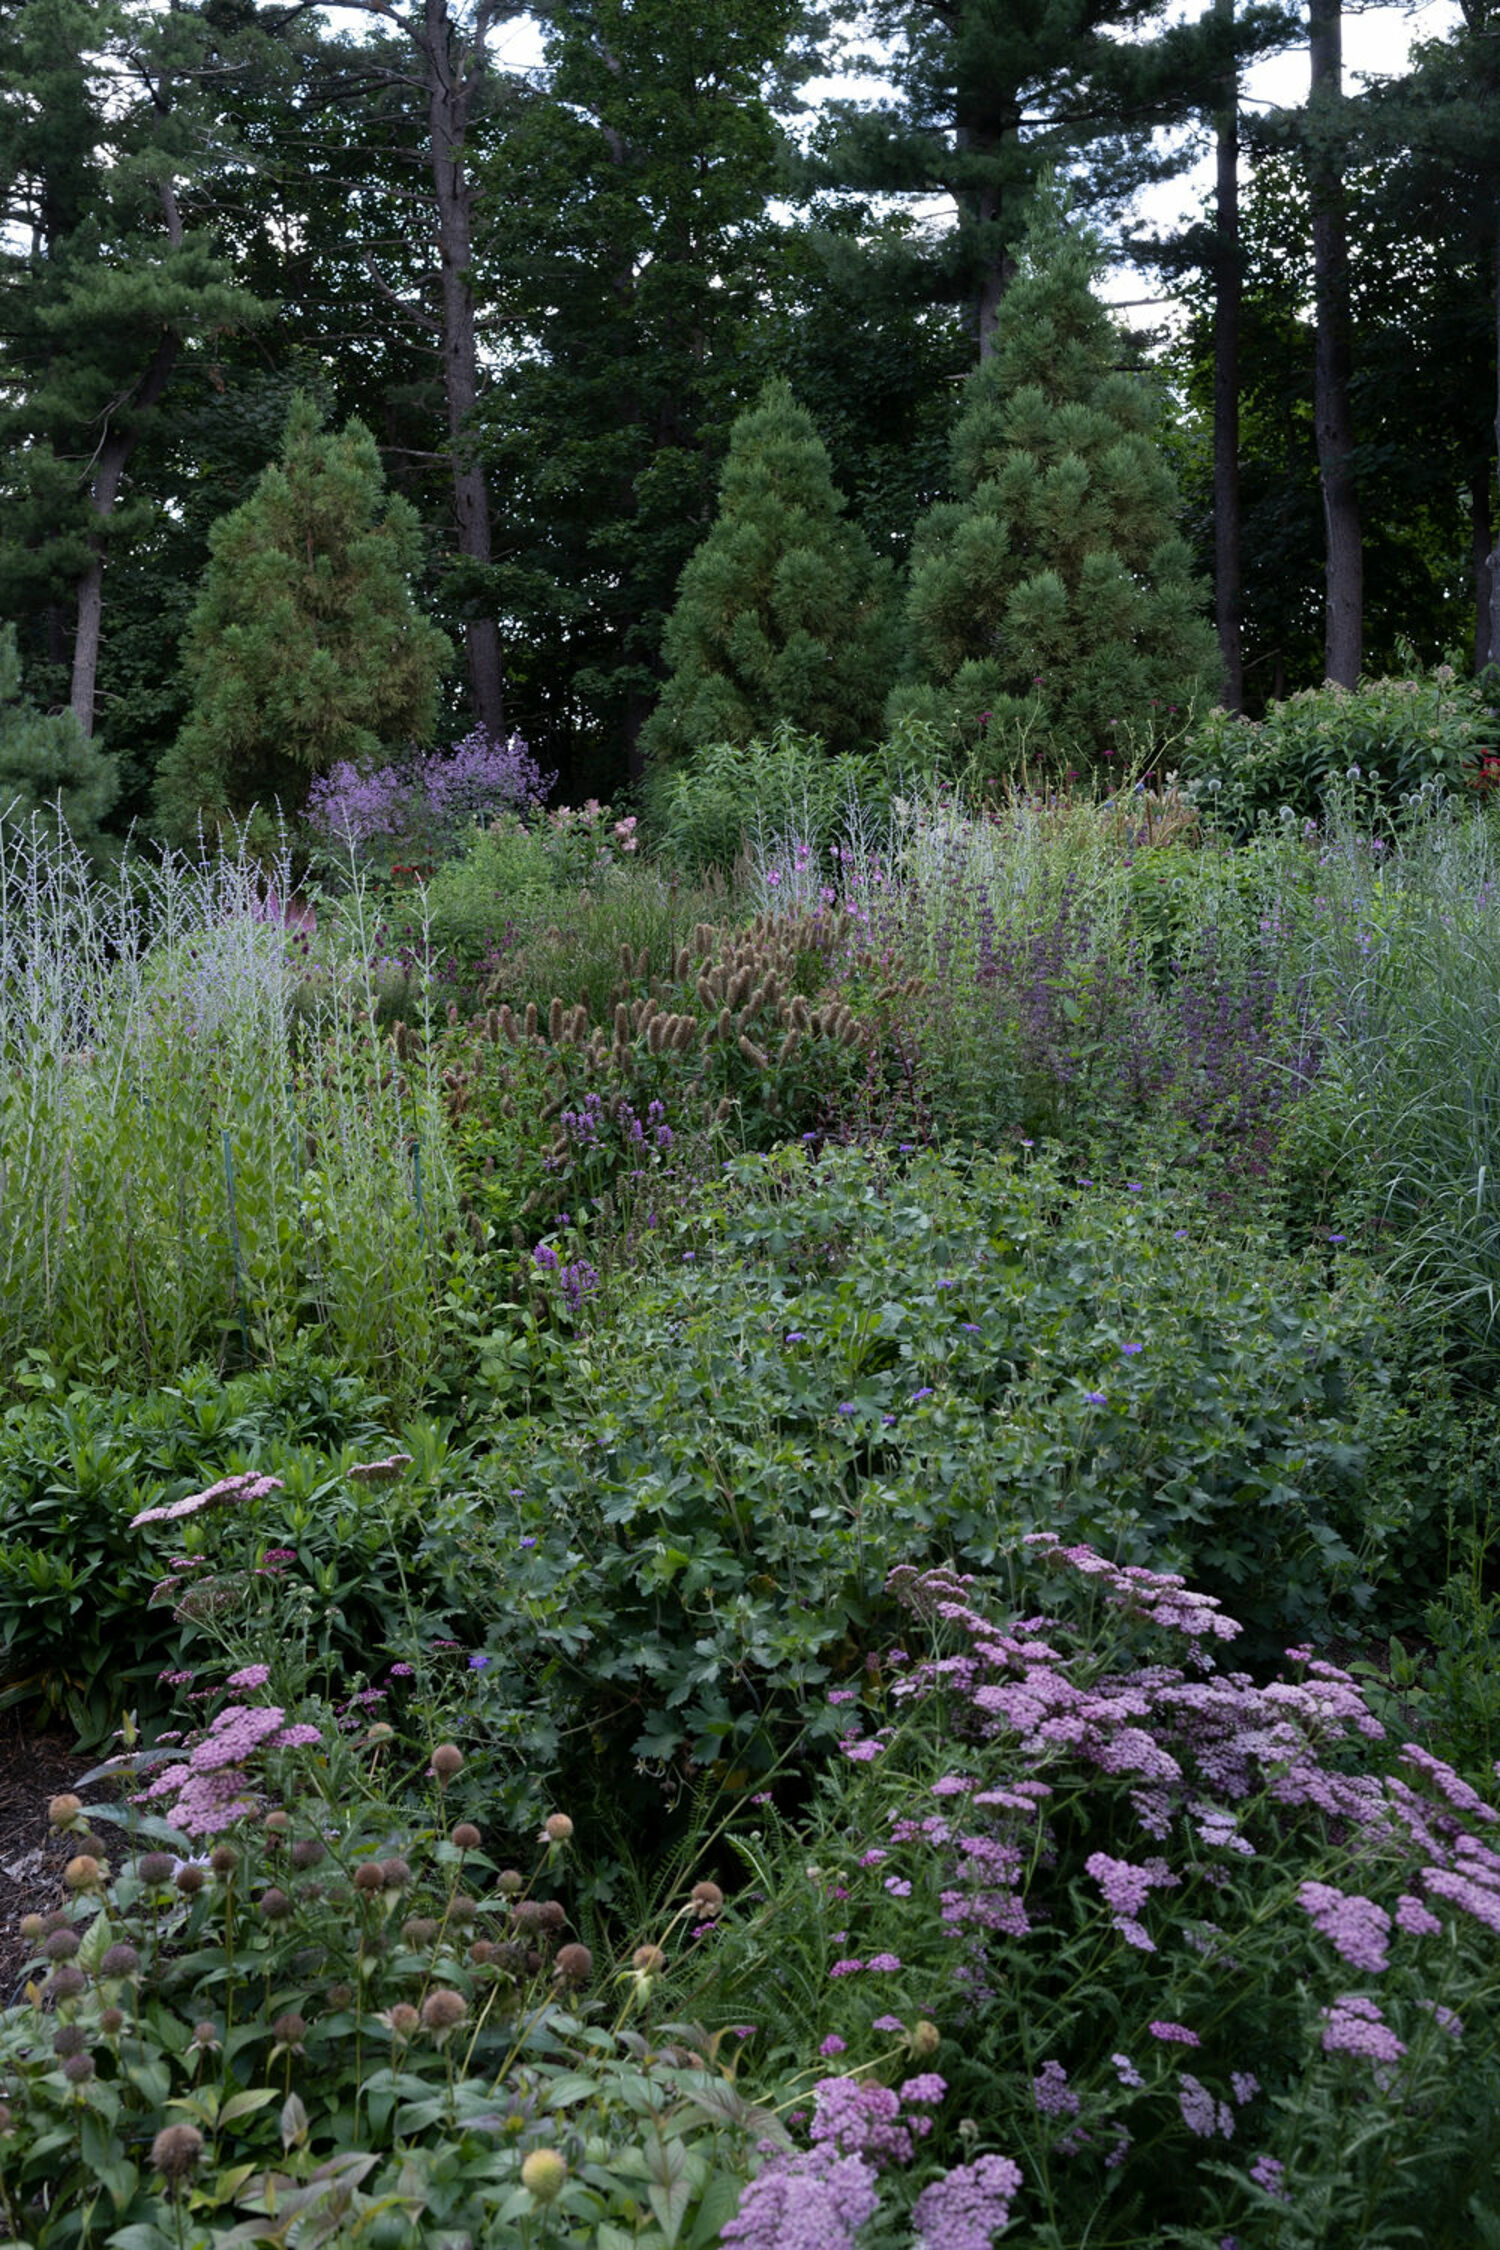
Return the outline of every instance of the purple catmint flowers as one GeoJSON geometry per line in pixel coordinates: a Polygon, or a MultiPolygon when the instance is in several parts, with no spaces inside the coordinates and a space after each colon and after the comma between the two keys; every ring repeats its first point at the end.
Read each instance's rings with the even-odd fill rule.
{"type": "Polygon", "coordinates": [[[518,733],[498,741],[480,726],[446,753],[431,753],[365,772],[346,760],[313,780],[306,807],[309,824],[327,839],[357,852],[383,840],[430,857],[452,849],[470,824],[543,801],[555,784],[556,774],[544,775],[518,733]]]}

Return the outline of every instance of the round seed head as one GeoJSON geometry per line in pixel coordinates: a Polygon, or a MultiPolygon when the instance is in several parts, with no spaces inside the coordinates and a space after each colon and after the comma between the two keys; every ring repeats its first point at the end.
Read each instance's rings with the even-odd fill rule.
{"type": "Polygon", "coordinates": [[[179,1868],[175,1877],[175,1885],[180,1894],[189,1898],[195,1897],[204,1887],[206,1879],[203,1869],[195,1865],[189,1864],[179,1868]]]}
{"type": "Polygon", "coordinates": [[[454,1828],[451,1839],[456,1848],[462,1851],[477,1849],[481,1841],[480,1830],[470,1822],[461,1822],[454,1828]]]}
{"type": "Polygon", "coordinates": [[[115,2039],[124,2028],[126,2020],[124,2012],[116,2006],[109,2006],[102,2010],[99,2017],[99,2029],[106,2039],[115,2039]]]}
{"type": "Polygon", "coordinates": [[[326,1855],[325,1846],[318,1837],[301,1837],[292,1844],[289,1855],[292,1866],[300,1871],[307,1871],[319,1865],[326,1855]]]}
{"type": "Polygon", "coordinates": [[[290,1825],[289,1815],[282,1809],[274,1809],[265,1815],[264,1824],[265,1831],[273,1836],[283,1836],[289,1831],[290,1825]]]}
{"type": "Polygon", "coordinates": [[[258,1912],[264,1920],[270,1923],[279,1923],[289,1918],[293,1911],[293,1902],[286,1892],[273,1885],[263,1893],[258,1905],[258,1912]]]}
{"type": "Polygon", "coordinates": [[[530,2152],[521,2164],[521,2181],[537,2202],[546,2205],[552,2203],[562,2190],[568,2175],[568,2167],[561,2153],[552,2149],[537,2149],[530,2152]]]}
{"type": "Polygon", "coordinates": [[[78,2053],[67,2058],[63,2065],[63,2074],[69,2083],[75,2085],[85,2084],[94,2077],[95,2067],[92,2057],[85,2053],[78,2053]]]}
{"type": "Polygon", "coordinates": [[[433,1753],[432,1770],[439,1778],[445,1780],[457,1774],[464,1765],[463,1753],[455,1744],[447,1743],[438,1746],[433,1753]]]}
{"type": "Polygon", "coordinates": [[[196,2167],[203,2151],[204,2143],[202,2134],[193,2125],[179,2124],[166,2127],[157,2133],[152,2145],[152,2162],[155,2169],[170,2185],[178,2186],[188,2178],[196,2167]]]}
{"type": "Polygon", "coordinates": [[[100,1974],[107,1978],[127,1978],[135,1975],[140,1969],[140,1956],[138,1950],[128,1942],[120,1941],[110,1946],[105,1952],[100,1962],[100,1974]]]}
{"type": "Polygon", "coordinates": [[[99,1860],[91,1854],[78,1854],[69,1861],[64,1871],[64,1883],[71,1891],[84,1892],[98,1888],[102,1879],[103,1869],[99,1860]]]}
{"type": "Polygon", "coordinates": [[[400,1857],[393,1857],[383,1862],[380,1869],[384,1888],[401,1891],[411,1883],[412,1871],[408,1862],[400,1857]]]}
{"type": "Polygon", "coordinates": [[[382,1871],[379,1863],[371,1861],[363,1863],[355,1870],[353,1879],[355,1890],[360,1893],[368,1895],[378,1891],[383,1887],[382,1871]]]}
{"type": "Polygon", "coordinates": [[[226,1878],[234,1873],[239,1863],[238,1855],[231,1846],[219,1845],[210,1855],[209,1864],[213,1873],[220,1878],[226,1878]]]}
{"type": "Polygon", "coordinates": [[[207,2051],[216,2051],[220,2043],[216,2025],[211,2019],[201,2019],[194,2026],[191,2044],[200,2050],[207,2051]]]}
{"type": "Polygon", "coordinates": [[[53,2039],[53,2051],[59,2058],[67,2058],[84,2052],[87,2045],[87,2035],[82,2025],[75,2023],[66,2023],[59,2028],[53,2039]]]}
{"type": "Polygon", "coordinates": [[[473,1924],[477,1917],[477,1902],[471,1897],[462,1893],[456,1893],[451,1900],[449,1908],[449,1918],[456,1926],[467,1927],[473,1924]]]}
{"type": "Polygon", "coordinates": [[[461,1994],[446,1988],[437,1988],[428,1994],[421,2007],[421,2020],[425,2028],[436,2035],[441,2036],[451,2031],[467,2014],[467,2006],[461,1994]]]}
{"type": "Polygon", "coordinates": [[[44,1995],[55,2002],[61,2002],[79,1997],[87,1988],[87,1980],[83,1972],[71,1964],[64,1964],[53,1971],[44,1987],[44,1995]]]}
{"type": "Polygon", "coordinates": [[[928,2020],[920,2019],[915,2026],[909,2040],[910,2051],[915,2056],[926,2057],[936,2052],[941,2043],[941,2034],[937,2026],[928,2020]]]}
{"type": "Polygon", "coordinates": [[[555,1967],[558,1976],[570,1983],[580,1985],[587,1981],[592,1972],[593,1962],[589,1948],[580,1943],[570,1943],[560,1948],[556,1956],[555,1967]]]}
{"type": "Polygon", "coordinates": [[[299,2049],[306,2033],[307,2026],[304,2018],[294,2010],[279,2015],[272,2023],[273,2038],[277,2044],[289,2049],[299,2049]]]}
{"type": "Polygon", "coordinates": [[[659,1973],[666,1967],[666,1958],[662,1948],[654,1944],[646,1944],[636,1949],[632,1956],[632,1965],[638,1975],[647,1976],[659,1973]]]}
{"type": "Polygon", "coordinates": [[[517,1870],[504,1870],[497,1878],[497,1889],[505,1896],[515,1898],[524,1890],[524,1878],[517,1870]]]}
{"type": "Polygon", "coordinates": [[[388,2019],[391,2030],[396,2037],[404,2040],[410,2037],[417,2029],[421,2020],[417,2008],[408,2003],[402,2002],[396,2004],[389,2010],[388,2019]]]}
{"type": "Polygon", "coordinates": [[[70,1791],[53,1795],[48,1804],[48,1817],[50,1825],[60,1829],[68,1827],[77,1820],[83,1809],[81,1799],[70,1791]]]}
{"type": "Polygon", "coordinates": [[[136,1863],[135,1871],[139,1880],[145,1885],[156,1886],[164,1884],[172,1880],[176,1863],[172,1855],[164,1852],[147,1852],[136,1863]]]}
{"type": "Polygon", "coordinates": [[[42,1938],[46,1926],[41,1915],[31,1911],[22,1918],[19,1925],[20,1934],[26,1943],[35,1944],[42,1938]]]}
{"type": "Polygon", "coordinates": [[[54,1932],[46,1938],[42,1949],[47,1958],[55,1963],[72,1959],[79,1951],[80,1942],[76,1932],[69,1928],[63,1928],[54,1932]]]}
{"type": "Polygon", "coordinates": [[[711,1919],[723,1908],[724,1894],[720,1886],[711,1881],[705,1880],[694,1885],[690,1893],[690,1901],[704,1918],[711,1919]]]}
{"type": "Polygon", "coordinates": [[[561,1813],[555,1813],[547,1817],[543,1824],[542,1835],[543,1839],[550,1843],[557,1844],[565,1843],[572,1838],[574,1831],[574,1823],[570,1817],[561,1813]]]}

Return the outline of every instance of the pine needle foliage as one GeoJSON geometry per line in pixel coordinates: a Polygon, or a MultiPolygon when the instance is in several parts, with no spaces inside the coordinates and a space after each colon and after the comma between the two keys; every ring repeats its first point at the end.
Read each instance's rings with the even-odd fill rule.
{"type": "Polygon", "coordinates": [[[889,698],[888,722],[923,719],[969,742],[1006,736],[1061,755],[1109,757],[1119,736],[1182,723],[1180,715],[1217,685],[1215,648],[1187,545],[1175,529],[1179,500],[1171,471],[1155,441],[1160,399],[1148,375],[1124,366],[1125,342],[1093,288],[1102,261],[1097,237],[1068,221],[1058,190],[1047,184],[1034,203],[1021,262],[1000,308],[992,353],[970,379],[952,443],[953,499],[932,509],[917,529],[906,611],[910,676],[889,698]]]}
{"type": "Polygon", "coordinates": [[[38,823],[43,832],[55,836],[62,825],[82,852],[93,860],[108,856],[100,828],[118,796],[118,777],[111,759],[86,735],[71,711],[46,713],[23,695],[15,626],[0,627],[0,822],[29,828],[38,823]]]}
{"type": "Polygon", "coordinates": [[[256,806],[298,809],[313,776],[344,760],[364,766],[433,735],[441,676],[453,662],[450,642],[413,604],[409,583],[421,560],[420,520],[407,501],[387,495],[375,440],[357,419],[336,432],[323,429],[317,405],[300,393],[292,401],[280,460],[266,469],[249,499],[212,527],[208,569],[187,629],[184,661],[194,697],[188,718],[158,777],[159,814],[166,831],[180,837],[242,819],[256,806]]]}
{"type": "Polygon", "coordinates": [[[786,724],[819,737],[832,752],[865,747],[878,733],[883,697],[895,673],[895,583],[890,564],[877,559],[859,528],[845,521],[822,438],[784,379],[775,379],[733,426],[716,521],[684,570],[663,642],[671,674],[644,737],[650,755],[669,758],[713,743],[745,744],[786,724]]]}

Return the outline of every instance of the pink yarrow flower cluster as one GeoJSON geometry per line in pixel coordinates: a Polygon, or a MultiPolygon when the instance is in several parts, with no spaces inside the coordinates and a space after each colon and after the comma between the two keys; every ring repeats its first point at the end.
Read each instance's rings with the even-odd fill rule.
{"type": "Polygon", "coordinates": [[[156,1523],[176,1522],[212,1507],[232,1504],[241,1505],[256,1501],[284,1488],[280,1479],[257,1472],[243,1472],[223,1478],[208,1488],[165,1505],[145,1509],[131,1519],[130,1529],[137,1529],[156,1523]]]}
{"type": "Polygon", "coordinates": [[[192,1838],[215,1836],[259,1808],[259,1793],[246,1768],[267,1749],[309,1747],[322,1741],[321,1730],[307,1722],[288,1723],[280,1706],[229,1704],[220,1711],[184,1760],[172,1762],[133,1801],[153,1805],[170,1798],[165,1814],[171,1824],[192,1838]]]}

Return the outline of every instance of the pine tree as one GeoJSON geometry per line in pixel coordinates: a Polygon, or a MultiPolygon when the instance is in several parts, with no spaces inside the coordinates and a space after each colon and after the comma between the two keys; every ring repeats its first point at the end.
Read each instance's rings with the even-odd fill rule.
{"type": "Polygon", "coordinates": [[[1153,440],[1159,400],[1146,376],[1120,367],[1125,342],[1091,288],[1101,263],[1097,238],[1068,224],[1056,191],[1048,185],[1036,199],[1018,271],[1000,306],[991,355],[971,377],[952,442],[952,475],[960,498],[934,508],[918,527],[906,609],[912,678],[889,699],[888,720],[923,718],[968,741],[1022,727],[1032,748],[1108,757],[1122,730],[1151,726],[1217,688],[1215,644],[1186,544],[1176,531],[1177,495],[1172,474],[1153,440]]]}
{"type": "Polygon", "coordinates": [[[683,572],[662,645],[671,673],[643,739],[649,754],[660,758],[722,741],[741,745],[786,723],[818,736],[833,752],[859,747],[878,730],[883,700],[895,670],[894,578],[889,564],[877,561],[861,531],[842,520],[843,501],[832,483],[828,455],[816,428],[783,379],[768,382],[757,405],[739,416],[732,430],[717,519],[683,572]]]}
{"type": "Polygon", "coordinates": [[[194,694],[189,716],[157,779],[162,824],[179,836],[276,802],[291,811],[301,804],[312,776],[342,760],[363,763],[432,735],[440,678],[452,661],[451,645],[412,603],[408,580],[420,561],[419,520],[405,501],[387,497],[375,441],[359,421],[327,432],[312,401],[299,393],[289,415],[281,460],[265,471],[249,500],[212,527],[208,570],[185,636],[184,663],[194,694]]]}
{"type": "Polygon", "coordinates": [[[113,763],[85,734],[71,710],[48,714],[24,697],[15,626],[0,627],[0,823],[28,823],[34,818],[55,833],[60,821],[79,848],[99,859],[108,855],[100,827],[115,803],[118,785],[113,763]]]}

